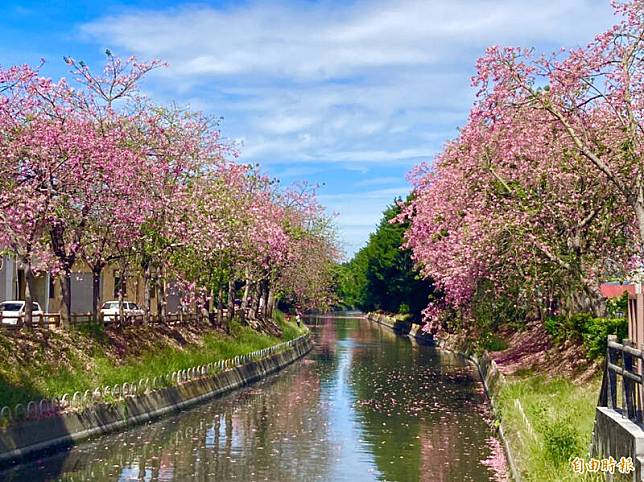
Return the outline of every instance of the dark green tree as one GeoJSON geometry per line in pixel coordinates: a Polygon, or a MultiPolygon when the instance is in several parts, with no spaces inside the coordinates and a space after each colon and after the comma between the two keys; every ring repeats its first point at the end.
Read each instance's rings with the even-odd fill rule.
{"type": "Polygon", "coordinates": [[[431,283],[420,278],[412,260],[410,251],[402,248],[406,225],[390,222],[400,213],[399,198],[383,212],[383,216],[375,232],[370,235],[367,245],[358,251],[352,260],[339,266],[337,270],[337,283],[339,299],[346,306],[366,311],[379,310],[395,313],[409,313],[419,320],[421,311],[427,304],[428,297],[432,290],[431,283]]]}

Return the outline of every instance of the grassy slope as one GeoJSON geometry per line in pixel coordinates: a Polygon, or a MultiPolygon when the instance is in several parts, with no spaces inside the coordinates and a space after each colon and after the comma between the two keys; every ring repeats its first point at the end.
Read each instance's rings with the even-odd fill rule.
{"type": "Polygon", "coordinates": [[[132,327],[119,331],[104,331],[100,329],[88,329],[54,333],[25,330],[11,334],[0,332],[0,397],[0,407],[26,401],[52,397],[98,387],[136,381],[142,378],[149,378],[247,353],[295,338],[306,330],[284,320],[280,313],[276,320],[283,330],[282,339],[258,333],[248,327],[233,324],[231,335],[227,335],[207,325],[172,327],[132,327]]]}
{"type": "Polygon", "coordinates": [[[594,481],[605,480],[602,476],[586,474],[582,476],[574,474],[568,462],[568,456],[578,456],[587,460],[601,379],[595,378],[589,382],[577,385],[562,377],[548,377],[532,372],[525,372],[507,378],[508,384],[503,387],[498,396],[498,404],[513,453],[526,481],[594,481]],[[514,400],[519,400],[527,419],[532,428],[533,437],[514,400]]]}
{"type": "Polygon", "coordinates": [[[601,363],[586,361],[583,347],[568,343],[562,346],[554,345],[540,323],[535,323],[521,331],[511,330],[493,334],[486,342],[492,341],[491,346],[471,346],[471,341],[455,335],[448,339],[448,345],[457,346],[462,350],[480,348],[500,351],[491,354],[505,375],[506,383],[495,396],[495,403],[499,410],[510,447],[524,481],[535,482],[564,481],[604,481],[603,476],[594,474],[577,475],[572,472],[569,458],[580,457],[587,461],[602,376],[597,373],[601,363]],[[516,403],[517,399],[527,420],[527,425],[516,403]]]}

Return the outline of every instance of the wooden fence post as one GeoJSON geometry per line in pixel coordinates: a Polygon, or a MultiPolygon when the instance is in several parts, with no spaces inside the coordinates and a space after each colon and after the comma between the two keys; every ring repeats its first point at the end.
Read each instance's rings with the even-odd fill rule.
{"type": "Polygon", "coordinates": [[[644,341],[644,294],[642,294],[642,285],[638,284],[636,287],[636,298],[635,315],[634,325],[633,329],[634,337],[629,337],[637,344],[638,344],[644,341]]]}
{"type": "MultiPolygon", "coordinates": [[[[635,409],[633,387],[633,381],[629,377],[622,375],[622,382],[624,398],[624,407],[627,417],[631,420],[635,418],[635,409]]],[[[632,354],[625,350],[622,352],[623,362],[623,369],[625,373],[633,373],[633,358],[632,354]]],[[[634,347],[630,339],[624,339],[623,342],[624,347],[634,347]]]]}
{"type": "MultiPolygon", "coordinates": [[[[615,364],[616,358],[614,354],[615,351],[609,345],[607,348],[607,369],[606,374],[608,383],[607,386],[608,395],[607,400],[607,407],[614,410],[617,404],[616,389],[616,374],[609,368],[608,364],[615,364]]],[[[618,336],[614,335],[608,335],[608,343],[612,342],[616,342],[618,336]]]]}
{"type": "MultiPolygon", "coordinates": [[[[636,391],[635,395],[636,401],[636,418],[638,423],[642,423],[642,412],[644,401],[643,386],[642,382],[636,385],[636,391]]],[[[637,367],[635,371],[639,374],[641,380],[642,380],[644,370],[642,369],[644,361],[640,358],[637,361],[637,367]]],[[[640,343],[638,348],[643,355],[644,353],[644,343],[640,343]]]]}
{"type": "Polygon", "coordinates": [[[602,380],[599,397],[597,405],[599,407],[608,407],[608,361],[606,358],[603,363],[602,376],[602,380]]]}

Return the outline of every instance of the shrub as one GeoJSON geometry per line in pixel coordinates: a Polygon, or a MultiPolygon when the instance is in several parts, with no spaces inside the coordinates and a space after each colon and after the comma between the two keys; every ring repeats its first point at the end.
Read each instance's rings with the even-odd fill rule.
{"type": "Polygon", "coordinates": [[[544,446],[549,457],[555,464],[561,464],[566,462],[580,450],[580,439],[579,434],[574,426],[568,420],[557,420],[544,425],[544,446]]]}
{"type": "Polygon", "coordinates": [[[584,313],[579,313],[569,317],[559,316],[549,318],[544,324],[545,328],[557,344],[567,340],[571,340],[581,344],[583,337],[583,333],[585,332],[585,328],[591,318],[591,315],[584,313]]]}
{"type": "Polygon", "coordinates": [[[583,335],[583,343],[586,350],[588,358],[593,359],[597,358],[605,354],[607,349],[607,335],[617,335],[619,341],[628,336],[628,321],[624,318],[591,318],[586,326],[583,335]]]}
{"type": "Polygon", "coordinates": [[[560,343],[566,340],[571,340],[577,343],[583,344],[589,359],[596,359],[606,353],[608,335],[616,335],[620,341],[627,336],[628,328],[628,321],[624,318],[609,318],[593,317],[586,313],[580,313],[569,317],[558,316],[547,319],[544,324],[545,329],[551,336],[556,343],[560,343]]]}
{"type": "Polygon", "coordinates": [[[559,333],[560,333],[562,321],[562,318],[557,316],[547,318],[544,322],[544,327],[547,332],[552,338],[556,340],[559,333]]]}
{"type": "Polygon", "coordinates": [[[507,342],[493,333],[488,332],[480,336],[478,346],[482,350],[486,350],[490,352],[500,351],[505,350],[508,346],[507,342]]]}

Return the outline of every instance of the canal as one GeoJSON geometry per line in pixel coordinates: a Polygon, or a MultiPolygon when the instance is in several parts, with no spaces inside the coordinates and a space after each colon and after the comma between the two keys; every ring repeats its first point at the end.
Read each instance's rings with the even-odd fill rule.
{"type": "Polygon", "coordinates": [[[316,347],[307,357],[268,379],[172,417],[112,435],[105,436],[0,473],[0,480],[13,481],[62,480],[70,481],[187,480],[294,481],[480,481],[503,480],[503,457],[493,431],[482,385],[471,366],[461,357],[418,344],[409,339],[395,336],[389,328],[358,318],[321,317],[310,320],[316,347]]]}

